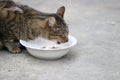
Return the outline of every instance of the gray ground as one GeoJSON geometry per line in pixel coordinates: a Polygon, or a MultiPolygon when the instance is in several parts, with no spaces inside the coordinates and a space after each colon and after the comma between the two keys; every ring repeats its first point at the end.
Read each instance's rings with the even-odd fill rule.
{"type": "Polygon", "coordinates": [[[46,61],[37,59],[31,56],[25,51],[20,54],[14,55],[4,50],[0,51],[0,80],[120,80],[120,28],[120,1],[118,0],[43,0],[15,0],[29,5],[30,5],[35,8],[44,12],[50,12],[48,13],[55,12],[59,6],[65,5],[66,7],[65,19],[69,26],[70,32],[70,34],[77,38],[78,42],[76,46],[75,47],[71,49],[67,56],[66,56],[61,59],[53,61],[46,61]]]}

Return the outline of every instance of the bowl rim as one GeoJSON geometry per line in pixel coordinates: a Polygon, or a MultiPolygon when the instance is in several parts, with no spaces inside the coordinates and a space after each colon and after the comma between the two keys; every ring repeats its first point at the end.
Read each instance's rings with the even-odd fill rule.
{"type": "Polygon", "coordinates": [[[49,51],[48,50],[50,51],[61,50],[70,48],[76,45],[77,43],[77,39],[74,37],[69,35],[69,37],[73,40],[72,44],[66,47],[59,48],[53,49],[49,48],[45,49],[47,48],[36,48],[29,46],[25,45],[23,41],[25,41],[21,39],[19,40],[20,44],[27,48],[37,50],[49,51]]]}

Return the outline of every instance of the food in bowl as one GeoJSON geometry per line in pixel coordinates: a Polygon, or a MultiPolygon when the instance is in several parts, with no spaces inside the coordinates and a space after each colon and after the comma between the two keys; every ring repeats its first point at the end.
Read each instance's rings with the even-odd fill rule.
{"type": "Polygon", "coordinates": [[[58,44],[52,41],[41,38],[40,37],[35,39],[35,40],[28,41],[20,40],[20,43],[24,46],[25,46],[29,53],[34,56],[41,59],[48,59],[46,60],[50,59],[48,60],[52,59],[56,59],[60,58],[65,55],[67,54],[71,47],[73,47],[77,42],[77,41],[74,37],[70,36],[69,35],[68,42],[64,43],[58,44]]]}

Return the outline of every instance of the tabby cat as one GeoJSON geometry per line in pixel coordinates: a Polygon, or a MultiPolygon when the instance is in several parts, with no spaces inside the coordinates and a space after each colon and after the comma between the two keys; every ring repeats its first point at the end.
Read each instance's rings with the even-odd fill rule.
{"type": "Polygon", "coordinates": [[[19,42],[19,39],[27,40],[32,40],[40,36],[41,37],[49,40],[56,41],[59,43],[64,43],[68,41],[68,34],[69,32],[68,27],[65,22],[64,19],[64,17],[65,7],[63,6],[58,9],[56,13],[44,13],[36,10],[26,5],[20,4],[17,3],[11,0],[0,0],[0,47],[5,47],[12,53],[20,53],[21,51],[21,49],[15,44],[19,42]]]}

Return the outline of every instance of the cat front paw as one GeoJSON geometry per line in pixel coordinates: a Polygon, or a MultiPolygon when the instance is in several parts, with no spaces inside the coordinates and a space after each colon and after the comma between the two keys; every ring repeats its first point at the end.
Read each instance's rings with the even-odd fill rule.
{"type": "Polygon", "coordinates": [[[11,49],[13,50],[9,51],[13,54],[18,54],[22,51],[21,50],[19,47],[15,47],[11,49]]]}

